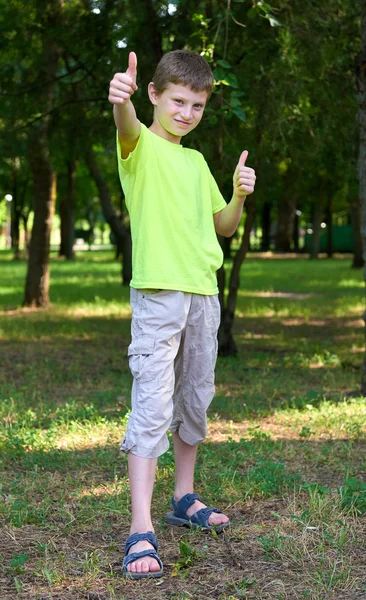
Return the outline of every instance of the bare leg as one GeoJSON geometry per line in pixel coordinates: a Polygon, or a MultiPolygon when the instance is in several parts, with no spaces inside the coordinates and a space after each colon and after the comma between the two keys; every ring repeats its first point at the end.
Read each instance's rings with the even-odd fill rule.
{"type": "MultiPolygon", "coordinates": [[[[151,503],[154,484],[157,459],[150,459],[139,457],[129,452],[128,457],[128,465],[132,506],[132,520],[130,530],[130,534],[135,533],[143,533],[147,531],[154,531],[151,519],[151,503]]],[[[129,572],[145,573],[152,571],[159,571],[160,567],[158,563],[154,558],[148,557],[144,557],[129,564],[127,568],[129,572]]],[[[130,552],[138,552],[152,548],[151,544],[145,541],[141,541],[132,546],[130,552]]]]}
{"type": "MultiPolygon", "coordinates": [[[[176,469],[174,500],[180,500],[186,493],[193,493],[194,489],[194,471],[198,445],[192,446],[184,442],[176,431],[172,433],[174,444],[175,461],[176,469]]],[[[226,523],[230,520],[226,515],[213,512],[209,519],[209,525],[218,525],[226,523]]],[[[206,507],[206,505],[196,500],[193,505],[187,509],[186,514],[190,516],[199,510],[206,507]]]]}

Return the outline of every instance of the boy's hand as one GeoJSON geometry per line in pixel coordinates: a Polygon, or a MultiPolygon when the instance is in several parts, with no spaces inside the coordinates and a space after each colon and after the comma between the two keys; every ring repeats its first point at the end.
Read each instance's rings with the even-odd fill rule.
{"type": "Polygon", "coordinates": [[[108,100],[113,104],[124,104],[128,102],[132,94],[138,89],[136,84],[137,70],[137,58],[135,52],[130,52],[129,57],[128,70],[124,73],[116,73],[110,83],[109,94],[108,100]]]}
{"type": "Polygon", "coordinates": [[[256,179],[255,172],[252,168],[245,166],[245,163],[248,155],[248,151],[244,150],[241,155],[237,166],[234,173],[233,179],[234,195],[237,197],[242,199],[246,197],[246,195],[253,193],[256,179]]]}

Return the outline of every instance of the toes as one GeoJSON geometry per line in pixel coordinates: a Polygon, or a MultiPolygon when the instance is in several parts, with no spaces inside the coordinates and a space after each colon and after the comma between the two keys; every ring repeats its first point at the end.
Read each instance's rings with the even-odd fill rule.
{"type": "Polygon", "coordinates": [[[217,513],[213,513],[210,517],[209,520],[209,524],[212,525],[221,525],[226,523],[229,522],[229,518],[225,515],[222,515],[217,513]]]}
{"type": "Polygon", "coordinates": [[[127,566],[127,570],[130,572],[137,573],[147,573],[151,571],[157,571],[160,569],[159,565],[155,559],[151,559],[153,560],[150,562],[137,560],[127,566]]]}
{"type": "Polygon", "coordinates": [[[160,567],[157,561],[155,560],[151,563],[150,568],[151,571],[156,571],[160,570],[160,567]]]}

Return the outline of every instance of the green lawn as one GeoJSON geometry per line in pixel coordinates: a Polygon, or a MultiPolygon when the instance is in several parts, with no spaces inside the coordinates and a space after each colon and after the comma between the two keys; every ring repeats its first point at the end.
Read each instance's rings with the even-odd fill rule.
{"type": "Polygon", "coordinates": [[[361,270],[350,269],[350,260],[312,261],[305,259],[250,258],[243,264],[235,327],[239,356],[217,360],[217,393],[210,409],[210,433],[200,450],[197,472],[197,491],[209,503],[226,510],[233,524],[225,535],[217,536],[168,528],[163,520],[173,488],[174,461],[171,449],[160,459],[152,511],[166,575],[161,581],[125,582],[121,577],[120,563],[130,517],[126,459],[118,452],[128,413],[131,381],[126,354],[130,326],[129,291],[120,282],[120,265],[106,252],[80,252],[74,264],[51,258],[51,308],[45,311],[21,309],[26,263],[12,263],[10,253],[0,252],[0,448],[1,476],[0,600],[21,599],[199,599],[356,600],[366,596],[364,560],[366,497],[366,403],[360,396],[361,365],[363,358],[363,333],[364,287],[361,270]]]}

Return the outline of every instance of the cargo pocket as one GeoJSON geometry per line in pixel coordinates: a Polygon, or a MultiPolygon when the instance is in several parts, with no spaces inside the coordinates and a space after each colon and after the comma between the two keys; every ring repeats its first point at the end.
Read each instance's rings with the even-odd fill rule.
{"type": "Polygon", "coordinates": [[[144,382],[153,380],[155,377],[154,362],[155,339],[150,336],[139,336],[129,345],[128,350],[129,364],[130,370],[135,380],[139,382],[144,382]]]}

